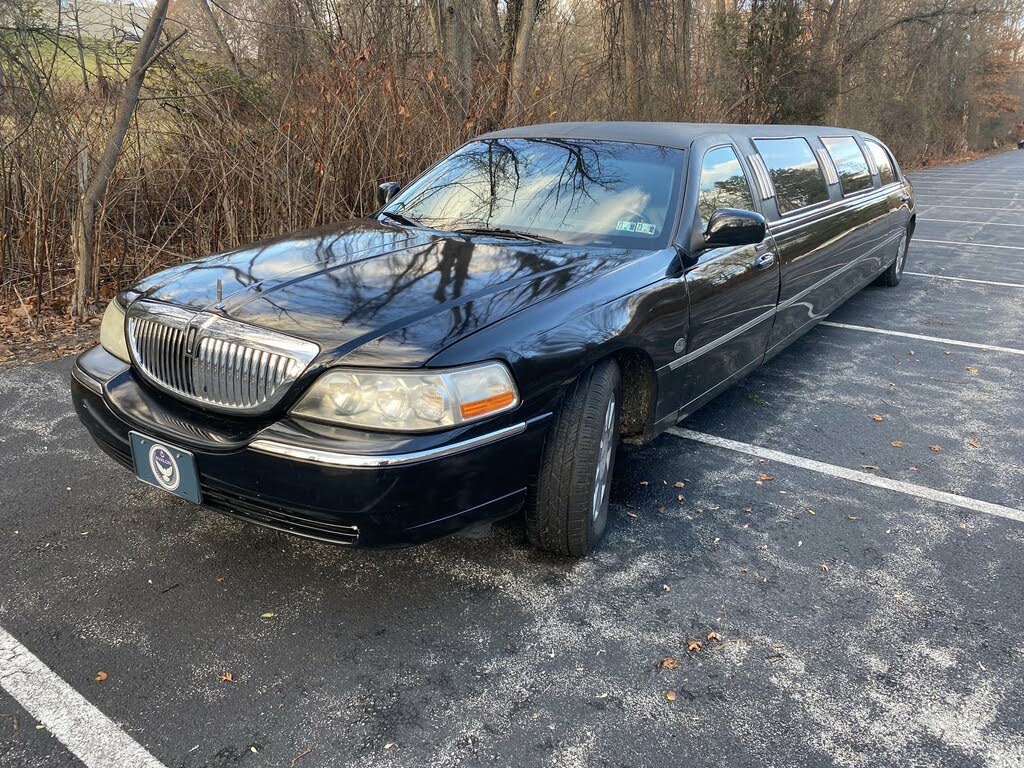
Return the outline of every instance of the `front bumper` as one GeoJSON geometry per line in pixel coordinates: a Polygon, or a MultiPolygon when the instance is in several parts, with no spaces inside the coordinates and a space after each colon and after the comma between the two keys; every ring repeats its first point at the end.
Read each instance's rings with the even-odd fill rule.
{"type": "Polygon", "coordinates": [[[189,450],[195,455],[203,505],[227,514],[290,533],[329,542],[370,547],[399,547],[422,543],[465,528],[504,517],[520,510],[538,466],[549,414],[523,420],[510,413],[508,421],[495,426],[481,425],[449,435],[390,436],[306,425],[286,419],[273,423],[230,422],[154,392],[122,363],[98,347],[81,355],[72,372],[72,397],[77,414],[101,449],[128,469],[133,468],[128,432],[134,430],[189,450]]]}

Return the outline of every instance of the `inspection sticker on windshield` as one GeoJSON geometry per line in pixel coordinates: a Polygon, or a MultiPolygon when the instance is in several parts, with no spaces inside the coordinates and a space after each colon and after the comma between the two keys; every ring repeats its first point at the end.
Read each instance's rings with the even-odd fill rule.
{"type": "Polygon", "coordinates": [[[656,234],[656,226],[648,223],[619,220],[616,224],[616,230],[621,231],[648,235],[652,235],[656,234]]]}

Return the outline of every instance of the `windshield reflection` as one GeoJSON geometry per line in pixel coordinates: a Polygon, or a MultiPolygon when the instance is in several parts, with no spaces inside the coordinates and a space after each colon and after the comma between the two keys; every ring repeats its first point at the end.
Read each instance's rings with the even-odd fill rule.
{"type": "Polygon", "coordinates": [[[634,248],[664,248],[681,186],[683,150],[631,143],[547,138],[481,140],[466,145],[404,190],[384,211],[404,216],[430,227],[449,231],[463,229],[504,229],[575,243],[603,244],[634,248]]]}

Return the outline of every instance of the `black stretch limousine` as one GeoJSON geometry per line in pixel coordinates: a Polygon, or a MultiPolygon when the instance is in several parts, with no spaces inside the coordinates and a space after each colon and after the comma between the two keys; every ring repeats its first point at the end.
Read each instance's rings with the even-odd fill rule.
{"type": "Polygon", "coordinates": [[[379,213],[365,219],[280,237],[162,271],[117,296],[102,319],[101,344],[80,355],[72,374],[75,409],[99,445],[141,479],[192,501],[272,528],[327,541],[374,547],[410,545],[522,511],[531,541],[553,552],[581,556],[597,544],[606,526],[609,488],[618,441],[651,439],[784,348],[867,283],[898,284],[916,219],[911,187],[886,146],[871,136],[843,128],[634,123],[581,123],[532,126],[490,133],[468,143],[405,186],[381,184],[379,213]]]}

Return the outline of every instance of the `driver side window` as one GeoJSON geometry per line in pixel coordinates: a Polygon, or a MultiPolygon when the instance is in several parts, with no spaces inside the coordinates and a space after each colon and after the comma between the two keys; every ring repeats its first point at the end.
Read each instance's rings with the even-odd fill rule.
{"type": "Polygon", "coordinates": [[[732,208],[755,211],[751,190],[735,152],[731,146],[720,146],[707,151],[702,161],[698,207],[702,223],[702,229],[706,228],[712,213],[718,208],[732,208]]]}

